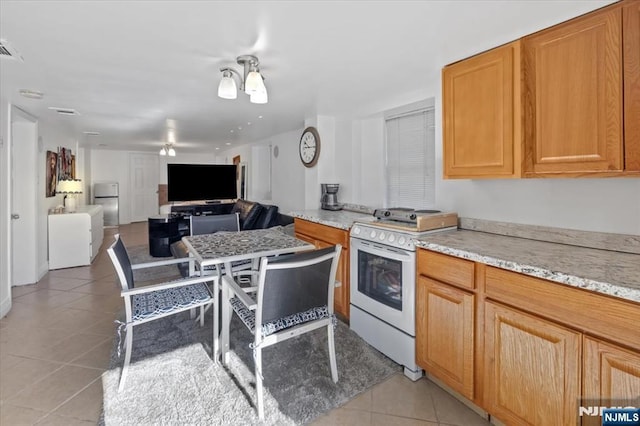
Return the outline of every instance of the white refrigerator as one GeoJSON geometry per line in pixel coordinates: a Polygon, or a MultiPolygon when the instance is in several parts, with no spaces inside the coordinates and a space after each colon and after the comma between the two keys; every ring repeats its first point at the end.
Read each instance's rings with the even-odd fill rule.
{"type": "Polygon", "coordinates": [[[119,192],[118,183],[96,183],[94,186],[93,197],[94,195],[94,204],[101,205],[103,206],[104,216],[104,226],[119,226],[119,216],[118,212],[119,204],[119,192]]]}

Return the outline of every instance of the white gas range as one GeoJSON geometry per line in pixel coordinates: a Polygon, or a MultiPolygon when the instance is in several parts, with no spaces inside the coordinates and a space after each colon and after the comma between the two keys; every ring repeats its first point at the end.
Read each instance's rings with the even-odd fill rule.
{"type": "Polygon", "coordinates": [[[373,222],[353,224],[350,233],[350,296],[351,300],[350,313],[350,327],[367,342],[395,361],[404,366],[404,373],[414,381],[422,377],[422,371],[415,363],[415,290],[416,252],[415,239],[433,233],[457,229],[457,215],[453,213],[427,212],[408,209],[379,209],[374,214],[378,220],[373,222]],[[429,229],[417,231],[418,228],[429,229]]]}

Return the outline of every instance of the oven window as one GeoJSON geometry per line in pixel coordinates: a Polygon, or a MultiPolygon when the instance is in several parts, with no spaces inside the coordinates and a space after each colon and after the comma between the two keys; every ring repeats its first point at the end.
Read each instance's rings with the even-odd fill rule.
{"type": "Polygon", "coordinates": [[[357,284],[359,292],[377,301],[397,310],[402,311],[402,262],[397,260],[390,259],[377,255],[362,251],[358,251],[358,282],[357,284]]]}

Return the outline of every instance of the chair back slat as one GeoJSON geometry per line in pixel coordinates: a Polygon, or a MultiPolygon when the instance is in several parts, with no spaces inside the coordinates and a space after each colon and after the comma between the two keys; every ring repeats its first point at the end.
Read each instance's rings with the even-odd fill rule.
{"type": "Polygon", "coordinates": [[[264,282],[260,289],[259,299],[262,298],[261,324],[265,324],[291,315],[312,309],[329,305],[329,287],[333,288],[335,277],[331,276],[333,256],[327,257],[327,255],[335,253],[336,247],[329,248],[298,254],[283,256],[267,260],[265,268],[264,282]],[[297,263],[311,261],[307,266],[293,266],[297,263]]]}
{"type": "Polygon", "coordinates": [[[115,242],[107,250],[119,278],[123,290],[134,288],[134,274],[131,266],[131,262],[125,247],[118,233],[115,236],[115,242]]]}

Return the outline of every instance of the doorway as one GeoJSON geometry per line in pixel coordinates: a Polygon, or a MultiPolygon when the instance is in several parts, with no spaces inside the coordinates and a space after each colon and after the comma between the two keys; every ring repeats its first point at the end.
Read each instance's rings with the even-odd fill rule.
{"type": "Polygon", "coordinates": [[[37,194],[38,183],[37,160],[37,138],[38,126],[37,119],[24,111],[10,104],[6,104],[7,120],[0,128],[4,130],[0,145],[0,168],[4,171],[0,179],[0,207],[2,211],[0,215],[0,293],[0,318],[7,314],[11,307],[11,286],[32,284],[38,281],[38,269],[37,194]]]}
{"type": "Polygon", "coordinates": [[[11,191],[10,196],[11,230],[10,234],[11,246],[11,254],[12,286],[35,284],[38,280],[38,234],[37,217],[38,207],[36,190],[40,187],[38,183],[37,158],[37,119],[19,108],[12,106],[11,111],[9,146],[11,167],[11,191]]]}
{"type": "Polygon", "coordinates": [[[157,154],[130,154],[131,221],[132,222],[146,221],[151,216],[156,216],[159,212],[158,197],[159,171],[158,158],[157,154]]]}

